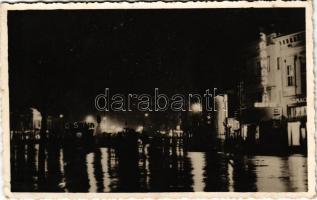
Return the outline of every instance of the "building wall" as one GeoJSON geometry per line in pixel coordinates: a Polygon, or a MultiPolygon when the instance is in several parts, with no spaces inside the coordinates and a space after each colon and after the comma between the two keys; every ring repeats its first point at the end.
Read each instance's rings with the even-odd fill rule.
{"type": "MultiPolygon", "coordinates": [[[[274,33],[267,35],[263,33],[260,34],[259,41],[248,48],[248,52],[246,55],[246,76],[245,93],[247,101],[247,105],[250,107],[254,106],[273,107],[281,107],[282,115],[287,118],[290,114],[290,107],[305,106],[306,98],[306,82],[305,31],[282,36],[278,36],[274,33]]],[[[298,110],[303,110],[302,108],[298,110]]]]}
{"type": "Polygon", "coordinates": [[[228,98],[226,94],[224,95],[217,95],[215,98],[215,105],[216,109],[215,118],[215,126],[217,134],[217,138],[225,139],[225,132],[226,131],[225,127],[226,119],[228,116],[228,98]]]}

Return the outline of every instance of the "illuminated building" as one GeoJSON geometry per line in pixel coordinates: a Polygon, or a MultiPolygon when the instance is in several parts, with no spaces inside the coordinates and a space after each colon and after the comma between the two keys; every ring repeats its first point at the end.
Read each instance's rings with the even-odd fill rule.
{"type": "Polygon", "coordinates": [[[225,133],[226,129],[225,126],[226,120],[228,116],[228,99],[226,94],[222,95],[217,95],[215,98],[215,109],[216,107],[215,116],[215,129],[217,134],[217,138],[221,139],[225,139],[225,133]]]}
{"type": "MultiPolygon", "coordinates": [[[[246,111],[251,109],[260,110],[261,116],[259,116],[259,121],[279,120],[286,119],[288,123],[288,130],[294,133],[305,132],[306,122],[306,59],[305,32],[297,32],[292,34],[282,35],[274,33],[269,34],[261,33],[258,41],[249,46],[245,53],[244,62],[244,75],[243,82],[244,86],[242,96],[243,101],[240,106],[246,111]]],[[[248,118],[253,118],[249,114],[248,118]]]]}

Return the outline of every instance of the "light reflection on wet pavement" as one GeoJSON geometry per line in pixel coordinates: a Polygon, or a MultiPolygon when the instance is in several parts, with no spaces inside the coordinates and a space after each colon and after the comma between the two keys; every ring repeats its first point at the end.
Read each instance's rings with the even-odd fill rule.
{"type": "Polygon", "coordinates": [[[22,192],[32,191],[45,192],[172,192],[181,191],[185,192],[196,191],[208,191],[212,192],[229,191],[264,191],[268,192],[279,191],[295,192],[300,191],[307,191],[307,157],[299,154],[295,154],[287,156],[265,156],[229,155],[219,152],[189,152],[180,147],[171,147],[163,149],[148,145],[142,150],[138,149],[134,152],[123,152],[113,148],[99,147],[90,152],[80,149],[73,149],[63,148],[58,145],[53,145],[25,144],[13,146],[11,152],[11,191],[22,192]]]}

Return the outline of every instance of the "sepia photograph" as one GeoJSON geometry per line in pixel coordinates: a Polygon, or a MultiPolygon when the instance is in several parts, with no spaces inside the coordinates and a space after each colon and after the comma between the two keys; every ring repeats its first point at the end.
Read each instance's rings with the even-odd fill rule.
{"type": "Polygon", "coordinates": [[[309,168],[309,163],[314,161],[314,108],[308,108],[308,99],[313,99],[311,49],[306,48],[309,40],[312,44],[310,33],[311,25],[307,26],[307,6],[298,7],[248,7],[164,8],[156,7],[149,9],[139,8],[93,9],[63,8],[49,9],[8,9],[0,22],[5,22],[7,35],[7,70],[8,96],[8,131],[3,131],[8,157],[8,190],[12,193],[176,193],[219,192],[268,192],[307,193],[315,182],[309,181],[313,168],[309,168]]]}

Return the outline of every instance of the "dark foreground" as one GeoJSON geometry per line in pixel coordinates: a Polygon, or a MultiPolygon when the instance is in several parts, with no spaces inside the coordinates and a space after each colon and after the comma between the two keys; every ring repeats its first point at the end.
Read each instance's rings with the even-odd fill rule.
{"type": "Polygon", "coordinates": [[[32,191],[39,192],[166,192],[181,191],[185,192],[196,191],[272,191],[287,192],[307,191],[307,157],[299,154],[279,156],[253,156],[230,154],[215,151],[209,152],[190,152],[179,145],[173,145],[157,146],[152,144],[140,145],[134,149],[127,149],[104,147],[95,147],[89,150],[81,147],[66,147],[55,143],[39,144],[31,143],[27,144],[12,144],[11,149],[11,191],[16,192],[28,192],[32,191]]]}

